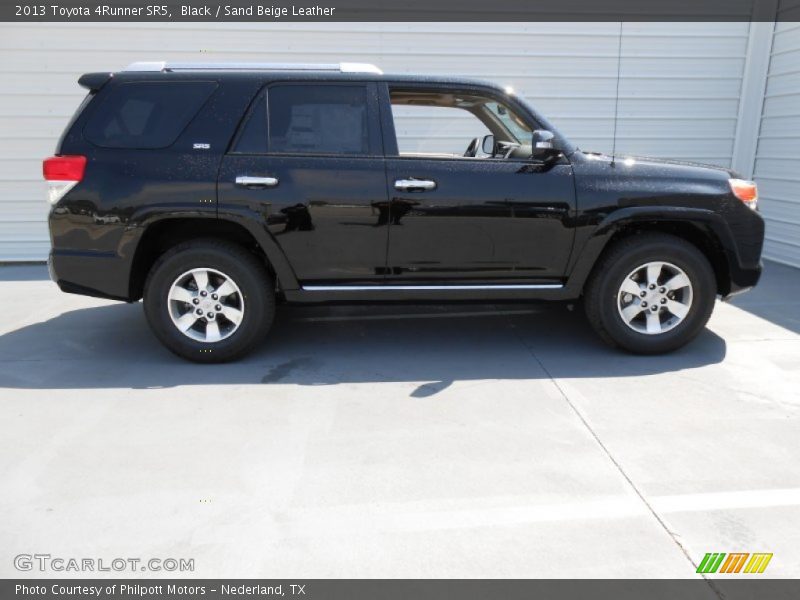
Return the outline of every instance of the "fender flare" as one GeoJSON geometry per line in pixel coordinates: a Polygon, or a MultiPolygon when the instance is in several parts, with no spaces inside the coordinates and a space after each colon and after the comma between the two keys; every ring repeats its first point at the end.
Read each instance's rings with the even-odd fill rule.
{"type": "Polygon", "coordinates": [[[261,248],[275,272],[281,290],[298,290],[300,286],[295,274],[285,254],[269,230],[266,222],[260,213],[245,207],[236,207],[236,210],[226,209],[218,212],[217,218],[222,221],[232,222],[246,229],[253,237],[261,248]]]}
{"type": "MultiPolygon", "coordinates": [[[[193,211],[178,211],[167,214],[153,213],[137,220],[136,226],[127,228],[120,246],[120,255],[129,257],[127,263],[130,269],[134,268],[143,235],[151,226],[168,221],[194,220],[201,219],[211,222],[225,221],[241,227],[247,231],[261,248],[274,271],[281,290],[299,290],[299,284],[286,256],[268,229],[266,223],[259,213],[242,207],[237,207],[237,211],[227,211],[218,215],[216,211],[197,210],[193,211]]],[[[129,290],[129,296],[133,293],[129,290]]]]}
{"type": "Polygon", "coordinates": [[[588,236],[572,260],[565,287],[567,294],[577,297],[582,294],[583,288],[594,266],[614,235],[623,228],[632,224],[645,222],[666,223],[687,223],[708,229],[722,249],[730,269],[732,265],[738,263],[735,241],[728,225],[719,214],[707,209],[687,207],[657,206],[640,206],[618,209],[605,216],[588,236]]]}

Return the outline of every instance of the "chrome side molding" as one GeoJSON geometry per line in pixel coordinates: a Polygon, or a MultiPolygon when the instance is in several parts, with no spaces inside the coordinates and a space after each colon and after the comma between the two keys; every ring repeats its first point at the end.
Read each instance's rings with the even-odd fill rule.
{"type": "Polygon", "coordinates": [[[335,292],[339,291],[346,292],[375,291],[440,291],[499,290],[527,290],[562,289],[564,284],[500,284],[498,285],[381,285],[369,286],[347,285],[336,286],[332,285],[319,285],[301,286],[302,291],[321,292],[335,292]]]}

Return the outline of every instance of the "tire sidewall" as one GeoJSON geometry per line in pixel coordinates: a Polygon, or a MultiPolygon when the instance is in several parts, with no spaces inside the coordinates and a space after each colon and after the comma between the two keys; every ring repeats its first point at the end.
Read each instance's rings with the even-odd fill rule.
{"type": "Polygon", "coordinates": [[[647,243],[632,249],[612,264],[600,280],[599,299],[601,304],[599,314],[603,326],[616,343],[627,350],[639,353],[656,353],[667,352],[683,345],[696,336],[705,325],[713,309],[716,296],[716,283],[713,271],[707,260],[694,248],[664,240],[647,243]],[[624,322],[618,310],[618,294],[623,281],[633,270],[651,261],[669,262],[683,270],[691,282],[693,299],[689,313],[680,324],[668,331],[658,335],[650,335],[634,331],[624,322]]]}
{"type": "Polygon", "coordinates": [[[144,308],[149,323],[155,334],[163,344],[179,356],[200,362],[223,362],[237,357],[248,350],[263,337],[272,319],[273,300],[268,292],[269,287],[264,269],[253,269],[253,264],[212,245],[197,244],[180,251],[165,255],[154,267],[145,287],[144,308]],[[244,316],[237,330],[230,336],[218,342],[208,343],[190,339],[176,328],[169,313],[168,293],[175,280],[186,272],[198,268],[207,268],[220,271],[233,280],[241,291],[244,303],[244,316]]]}

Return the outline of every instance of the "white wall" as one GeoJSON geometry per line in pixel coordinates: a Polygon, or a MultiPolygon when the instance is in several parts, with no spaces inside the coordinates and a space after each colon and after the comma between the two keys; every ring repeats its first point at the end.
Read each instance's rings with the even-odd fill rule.
{"type": "MultiPolygon", "coordinates": [[[[516,88],[584,149],[610,151],[613,131],[620,27],[618,23],[504,23],[249,24],[7,24],[0,24],[0,132],[0,260],[37,260],[45,258],[48,247],[40,159],[52,153],[56,140],[84,93],[75,81],[82,72],[114,70],[136,60],[373,61],[387,72],[467,75],[490,79],[516,88]]],[[[749,23],[625,23],[623,27],[617,151],[700,161],[730,166],[749,31],[749,23]]]]}
{"type": "Polygon", "coordinates": [[[765,254],[773,259],[800,267],[800,23],[776,23],[773,41],[754,171],[754,176],[760,187],[760,207],[767,224],[767,238],[765,244],[765,254]]]}

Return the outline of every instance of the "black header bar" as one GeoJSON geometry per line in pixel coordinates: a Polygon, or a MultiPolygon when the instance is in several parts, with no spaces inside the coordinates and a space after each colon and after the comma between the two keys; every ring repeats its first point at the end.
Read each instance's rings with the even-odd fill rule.
{"type": "Polygon", "coordinates": [[[11,22],[170,22],[252,22],[299,21],[314,22],[336,21],[355,22],[446,22],[633,21],[800,21],[800,0],[391,0],[266,0],[262,3],[251,0],[0,0],[0,21],[11,22]]]}

